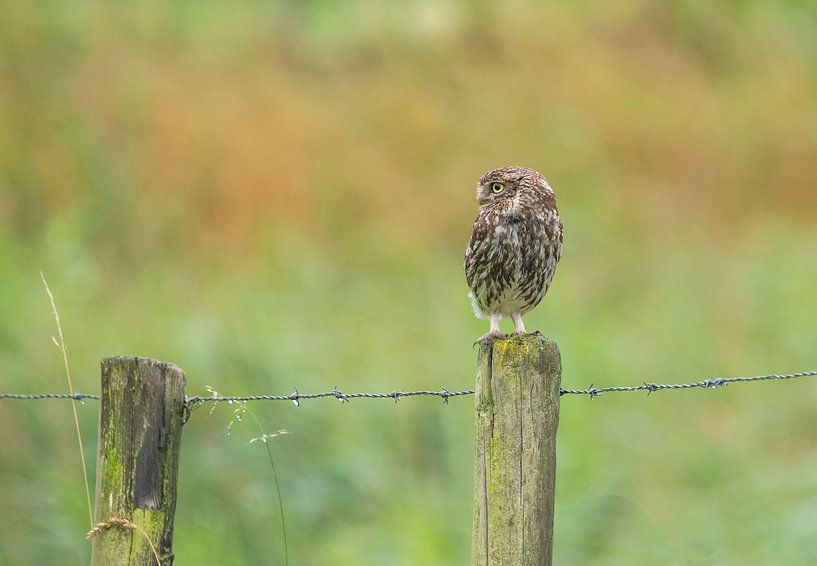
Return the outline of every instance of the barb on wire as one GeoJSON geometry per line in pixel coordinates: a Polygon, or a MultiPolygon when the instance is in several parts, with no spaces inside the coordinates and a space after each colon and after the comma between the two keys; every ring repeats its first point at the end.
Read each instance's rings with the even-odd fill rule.
{"type": "MultiPolygon", "coordinates": [[[[289,395],[203,396],[187,397],[186,404],[188,409],[202,403],[230,403],[254,401],[289,401],[299,407],[302,400],[334,398],[345,404],[354,399],[392,399],[395,403],[405,397],[433,396],[441,398],[446,405],[450,398],[475,394],[475,390],[450,391],[444,388],[438,391],[430,390],[407,391],[397,390],[386,393],[370,393],[362,392],[344,393],[336,387],[330,391],[307,394],[300,393],[297,389],[289,395]]],[[[664,390],[675,390],[701,388],[706,389],[716,389],[732,383],[780,380],[817,376],[817,369],[788,374],[778,374],[744,377],[726,377],[705,379],[697,382],[676,384],[644,382],[640,385],[628,386],[594,387],[592,383],[587,389],[560,389],[560,395],[586,395],[592,399],[610,392],[627,392],[646,391],[648,396],[655,391],[664,390]]],[[[100,396],[96,394],[72,393],[50,393],[28,394],[0,393],[0,399],[20,399],[24,400],[49,399],[99,400],[100,396]]]]}

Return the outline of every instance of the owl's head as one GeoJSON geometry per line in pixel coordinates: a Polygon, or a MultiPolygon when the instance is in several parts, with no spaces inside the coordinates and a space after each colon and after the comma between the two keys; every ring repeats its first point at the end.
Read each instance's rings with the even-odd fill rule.
{"type": "Polygon", "coordinates": [[[530,168],[515,166],[508,166],[492,170],[482,176],[477,186],[476,195],[480,205],[484,205],[514,198],[519,192],[534,191],[552,192],[544,177],[538,172],[530,168]]]}

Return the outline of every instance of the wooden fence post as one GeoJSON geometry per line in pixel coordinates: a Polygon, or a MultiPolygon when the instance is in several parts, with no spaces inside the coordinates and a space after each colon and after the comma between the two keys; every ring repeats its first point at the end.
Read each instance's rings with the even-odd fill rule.
{"type": "Polygon", "coordinates": [[[96,479],[95,522],[105,523],[114,518],[131,521],[130,528],[116,525],[101,529],[93,536],[91,566],[157,566],[157,556],[162,566],[172,565],[172,540],[176,495],[178,464],[186,386],[186,375],[175,365],[145,358],[117,356],[104,358],[102,362],[102,382],[96,479]]]}
{"type": "Polygon", "coordinates": [[[473,566],[509,566],[548,565],[552,564],[554,503],[556,467],[555,448],[559,412],[561,365],[560,353],[555,342],[533,335],[528,335],[481,345],[479,352],[476,394],[474,512],[471,562],[473,566]]]}

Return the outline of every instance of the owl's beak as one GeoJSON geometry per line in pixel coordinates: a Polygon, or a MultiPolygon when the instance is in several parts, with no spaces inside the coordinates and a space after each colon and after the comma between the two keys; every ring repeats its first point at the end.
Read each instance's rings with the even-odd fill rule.
{"type": "Polygon", "coordinates": [[[489,200],[488,198],[489,194],[485,186],[481,184],[477,184],[476,189],[476,198],[480,204],[485,204],[489,200]]]}

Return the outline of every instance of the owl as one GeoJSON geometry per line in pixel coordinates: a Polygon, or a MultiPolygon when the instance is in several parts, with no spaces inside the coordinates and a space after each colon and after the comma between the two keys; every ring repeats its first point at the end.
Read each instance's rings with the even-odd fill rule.
{"type": "Polygon", "coordinates": [[[561,255],[563,243],[563,228],[558,212],[554,192],[540,172],[524,167],[508,166],[487,172],[479,181],[476,192],[480,207],[465,254],[464,264],[467,283],[471,290],[469,294],[476,316],[481,319],[488,317],[490,321],[489,332],[479,340],[503,338],[499,324],[500,319],[508,315],[514,322],[516,335],[526,334],[522,317],[539,303],[547,292],[561,255]]]}

